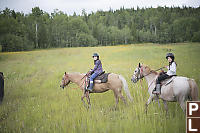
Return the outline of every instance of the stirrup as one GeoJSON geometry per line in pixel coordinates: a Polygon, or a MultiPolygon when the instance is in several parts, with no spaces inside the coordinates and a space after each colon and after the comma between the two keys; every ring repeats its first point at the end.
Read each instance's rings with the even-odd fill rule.
{"type": "Polygon", "coordinates": [[[155,90],[154,91],[153,89],[152,94],[160,95],[161,93],[155,90]]]}
{"type": "Polygon", "coordinates": [[[159,92],[154,93],[157,95],[158,95],[162,94],[159,92]]]}
{"type": "Polygon", "coordinates": [[[93,92],[93,90],[89,89],[88,89],[85,91],[93,92]]]}

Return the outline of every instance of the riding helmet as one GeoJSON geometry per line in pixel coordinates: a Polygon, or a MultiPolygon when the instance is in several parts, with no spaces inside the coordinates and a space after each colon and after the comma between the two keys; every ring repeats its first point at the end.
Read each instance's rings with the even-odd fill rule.
{"type": "Polygon", "coordinates": [[[99,57],[98,53],[94,53],[92,57],[99,57]]]}
{"type": "Polygon", "coordinates": [[[174,59],[175,58],[173,53],[167,53],[166,55],[166,59],[168,59],[168,57],[171,57],[173,61],[174,59]]]}

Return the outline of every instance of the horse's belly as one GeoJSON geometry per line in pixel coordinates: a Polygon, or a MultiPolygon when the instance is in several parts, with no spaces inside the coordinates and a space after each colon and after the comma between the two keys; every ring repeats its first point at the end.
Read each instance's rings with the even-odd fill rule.
{"type": "Polygon", "coordinates": [[[161,88],[161,93],[160,98],[161,98],[167,101],[176,101],[176,99],[171,85],[167,85],[169,86],[165,86],[161,88]]]}
{"type": "Polygon", "coordinates": [[[100,93],[105,92],[109,90],[108,85],[105,83],[95,83],[93,88],[94,88],[95,93],[100,93]]]}

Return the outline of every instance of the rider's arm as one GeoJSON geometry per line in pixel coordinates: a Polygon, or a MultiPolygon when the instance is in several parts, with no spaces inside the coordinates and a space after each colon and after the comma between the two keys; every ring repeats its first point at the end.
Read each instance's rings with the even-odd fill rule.
{"type": "Polygon", "coordinates": [[[98,59],[95,64],[94,69],[91,70],[91,72],[93,72],[97,69],[99,64],[100,64],[100,61],[98,59]]]}
{"type": "Polygon", "coordinates": [[[174,61],[170,67],[170,71],[169,68],[168,66],[168,71],[169,71],[171,72],[169,73],[174,73],[175,75],[176,71],[176,65],[174,61]]]}
{"type": "Polygon", "coordinates": [[[176,71],[176,66],[175,62],[173,62],[170,68],[171,71],[175,73],[176,71]]]}

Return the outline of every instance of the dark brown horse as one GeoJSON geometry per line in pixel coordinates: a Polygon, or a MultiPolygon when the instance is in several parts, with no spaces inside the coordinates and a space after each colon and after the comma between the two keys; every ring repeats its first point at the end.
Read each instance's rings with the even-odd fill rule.
{"type": "Polygon", "coordinates": [[[4,79],[3,72],[0,72],[0,104],[3,100],[4,94],[4,79]]]}
{"type": "Polygon", "coordinates": [[[86,107],[84,100],[85,96],[87,99],[87,101],[90,108],[90,100],[89,93],[101,93],[105,92],[109,90],[112,90],[114,93],[115,98],[116,102],[115,106],[116,108],[119,100],[119,97],[126,105],[126,101],[123,95],[122,94],[122,89],[123,87],[126,94],[130,101],[132,101],[133,100],[131,95],[130,94],[127,83],[124,77],[123,76],[112,73],[108,75],[108,81],[105,83],[101,83],[95,82],[93,89],[93,91],[91,92],[85,90],[87,82],[86,83],[87,78],[88,77],[84,75],[86,74],[74,73],[66,73],[66,71],[62,79],[62,81],[60,87],[64,88],[66,86],[71,82],[76,84],[79,86],[83,93],[83,95],[81,98],[81,99],[86,107]]]}

